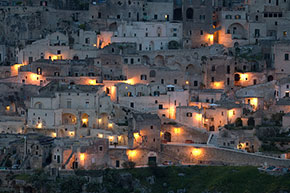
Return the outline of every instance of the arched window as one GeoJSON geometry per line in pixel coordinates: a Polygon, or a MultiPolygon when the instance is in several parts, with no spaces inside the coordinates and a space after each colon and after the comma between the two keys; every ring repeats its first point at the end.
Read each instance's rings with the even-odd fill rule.
{"type": "Polygon", "coordinates": [[[156,71],[155,70],[151,70],[149,74],[150,77],[156,77],[156,71]]]}
{"type": "Polygon", "coordinates": [[[42,68],[39,67],[38,66],[36,71],[38,75],[42,75],[42,68]]]}
{"type": "Polygon", "coordinates": [[[186,18],[189,19],[193,19],[193,9],[192,8],[188,8],[186,11],[186,18]]]}

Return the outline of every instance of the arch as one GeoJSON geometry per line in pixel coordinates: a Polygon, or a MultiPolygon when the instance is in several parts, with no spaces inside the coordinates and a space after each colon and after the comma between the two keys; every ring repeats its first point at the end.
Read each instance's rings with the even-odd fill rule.
{"type": "Polygon", "coordinates": [[[235,74],[234,77],[234,81],[239,81],[240,79],[240,74],[235,74]]]}
{"type": "Polygon", "coordinates": [[[155,70],[151,70],[149,73],[149,77],[153,78],[156,77],[156,71],[155,70]]]}
{"type": "Polygon", "coordinates": [[[41,67],[37,67],[36,72],[38,75],[42,75],[42,68],[41,67]]]}
{"type": "Polygon", "coordinates": [[[201,72],[200,68],[198,68],[194,65],[193,64],[189,64],[188,66],[187,64],[186,70],[187,74],[191,75],[201,73],[201,72]]]}
{"type": "Polygon", "coordinates": [[[232,39],[246,39],[246,31],[244,27],[244,26],[239,23],[234,23],[232,24],[228,27],[227,32],[228,34],[232,34],[232,39]]]}
{"type": "Polygon", "coordinates": [[[43,104],[41,102],[37,102],[34,104],[34,108],[38,109],[42,109],[43,108],[43,104]]]}
{"type": "Polygon", "coordinates": [[[177,62],[174,63],[170,65],[168,65],[169,68],[173,70],[180,70],[181,68],[181,64],[177,62]]]}
{"type": "Polygon", "coordinates": [[[182,8],[176,8],[175,10],[174,8],[173,19],[174,20],[182,20],[182,8]]]}
{"type": "Polygon", "coordinates": [[[171,142],[171,133],[169,132],[165,132],[164,135],[164,140],[167,142],[171,142]]]}
{"type": "Polygon", "coordinates": [[[177,41],[173,40],[169,42],[168,45],[168,49],[178,49],[179,47],[179,43],[177,41]]]}
{"type": "Polygon", "coordinates": [[[186,11],[186,18],[189,19],[193,19],[193,14],[194,16],[193,9],[192,8],[188,8],[186,11]]]}
{"type": "Polygon", "coordinates": [[[74,55],[73,58],[73,60],[79,60],[79,57],[76,55],[74,55]]]}
{"type": "Polygon", "coordinates": [[[63,113],[62,116],[62,124],[65,125],[75,125],[77,123],[77,119],[75,115],[71,113],[63,113]]]}
{"type": "Polygon", "coordinates": [[[150,41],[149,46],[149,51],[155,50],[154,43],[153,41],[150,41]]]}
{"type": "Polygon", "coordinates": [[[147,55],[143,55],[142,58],[143,64],[148,65],[150,65],[150,59],[147,55]]]}
{"type": "Polygon", "coordinates": [[[81,127],[85,127],[83,128],[89,127],[89,118],[88,114],[84,113],[81,115],[81,127]]]}
{"type": "Polygon", "coordinates": [[[273,76],[271,75],[269,75],[267,79],[268,81],[269,82],[274,80],[273,76]]]}
{"type": "Polygon", "coordinates": [[[199,55],[196,51],[193,55],[193,59],[198,60],[199,59],[199,55]]]}
{"type": "Polygon", "coordinates": [[[116,31],[117,29],[117,24],[115,21],[113,24],[112,22],[109,26],[109,31],[116,31]]]}
{"type": "Polygon", "coordinates": [[[166,64],[165,63],[164,56],[160,55],[157,55],[154,59],[154,64],[158,66],[162,66],[166,64]]]}
{"type": "Polygon", "coordinates": [[[249,117],[248,121],[247,122],[248,126],[255,126],[255,121],[254,117],[249,117]]]}

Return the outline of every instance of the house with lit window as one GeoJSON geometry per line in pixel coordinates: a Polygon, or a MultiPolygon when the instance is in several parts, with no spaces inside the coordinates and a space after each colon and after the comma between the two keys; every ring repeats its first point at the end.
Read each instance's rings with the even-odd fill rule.
{"type": "Polygon", "coordinates": [[[55,137],[68,136],[74,137],[75,136],[90,136],[92,133],[97,134],[97,128],[105,128],[111,127],[108,121],[112,108],[111,100],[104,92],[102,86],[80,85],[74,85],[57,82],[52,82],[39,90],[39,95],[31,98],[31,105],[28,109],[27,120],[27,124],[28,128],[35,128],[42,132],[55,137]]]}

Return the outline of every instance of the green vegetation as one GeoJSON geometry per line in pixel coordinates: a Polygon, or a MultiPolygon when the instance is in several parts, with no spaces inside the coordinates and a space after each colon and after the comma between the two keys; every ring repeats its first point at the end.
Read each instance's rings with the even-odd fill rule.
{"type": "Polygon", "coordinates": [[[185,192],[196,193],[213,193],[217,192],[224,193],[243,193],[247,192],[254,193],[267,193],[290,192],[290,175],[288,174],[281,176],[274,176],[264,173],[260,173],[256,167],[245,166],[241,167],[223,166],[193,166],[189,167],[186,166],[182,167],[155,167],[115,170],[109,169],[98,171],[76,171],[74,176],[59,178],[54,181],[48,180],[44,181],[45,174],[37,173],[34,176],[39,178],[34,180],[36,181],[40,180],[41,182],[29,182],[35,187],[43,190],[38,192],[54,192],[57,190],[61,192],[82,192],[85,188],[87,192],[119,193],[136,192],[166,193],[170,191],[181,192],[180,190],[185,190],[185,192]],[[90,176],[90,182],[86,176],[90,176]]]}

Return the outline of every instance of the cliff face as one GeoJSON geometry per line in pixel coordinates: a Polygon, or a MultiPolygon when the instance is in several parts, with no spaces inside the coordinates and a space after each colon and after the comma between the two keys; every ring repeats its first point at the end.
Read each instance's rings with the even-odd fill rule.
{"type": "Polygon", "coordinates": [[[130,192],[147,193],[226,193],[243,193],[248,192],[263,193],[267,192],[284,193],[290,193],[290,175],[272,176],[261,173],[254,167],[231,167],[211,166],[207,167],[201,166],[192,166],[190,167],[156,167],[121,170],[110,170],[110,169],[99,171],[81,170],[70,173],[66,171],[59,172],[57,176],[50,176],[45,173],[40,171],[29,174],[13,174],[7,171],[7,176],[3,175],[4,172],[0,174],[2,185],[1,190],[6,190],[11,192],[21,190],[24,192],[43,192],[47,193],[52,192],[63,192],[78,193],[82,192],[117,193],[126,193],[130,192]],[[6,189],[9,185],[10,189],[6,189]]]}

